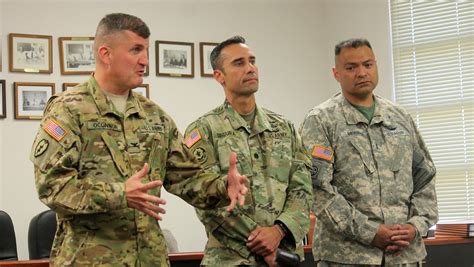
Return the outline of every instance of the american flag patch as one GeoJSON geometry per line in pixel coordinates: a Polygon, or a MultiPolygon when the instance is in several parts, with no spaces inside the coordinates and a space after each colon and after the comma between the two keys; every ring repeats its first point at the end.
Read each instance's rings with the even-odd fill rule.
{"type": "Polygon", "coordinates": [[[185,141],[186,146],[189,148],[190,148],[197,142],[201,139],[201,136],[198,129],[194,129],[188,136],[186,140],[185,141]]]}
{"type": "Polygon", "coordinates": [[[51,119],[50,119],[44,124],[43,128],[48,134],[56,140],[59,141],[67,134],[67,131],[60,126],[57,122],[51,119]]]}
{"type": "Polygon", "coordinates": [[[318,145],[315,145],[312,152],[312,156],[324,159],[330,161],[328,160],[332,160],[333,156],[333,152],[332,149],[318,145]]]}

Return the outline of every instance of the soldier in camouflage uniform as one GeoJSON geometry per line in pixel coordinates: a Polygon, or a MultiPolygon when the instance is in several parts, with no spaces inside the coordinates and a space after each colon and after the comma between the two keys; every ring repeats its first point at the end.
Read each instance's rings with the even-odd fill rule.
{"type": "Polygon", "coordinates": [[[310,160],[292,123],[275,113],[256,105],[254,93],[258,90],[258,70],[255,64],[255,57],[242,37],[233,37],[218,45],[211,54],[211,60],[214,71],[214,77],[224,88],[226,99],[224,104],[207,113],[188,126],[186,133],[186,143],[199,161],[208,172],[225,176],[229,166],[226,160],[233,151],[238,155],[238,171],[247,177],[249,192],[245,200],[245,205],[228,214],[224,209],[208,210],[197,210],[198,215],[205,227],[209,238],[204,253],[203,265],[220,266],[247,265],[274,265],[273,258],[278,247],[299,254],[303,259],[302,240],[309,228],[309,210],[311,205],[312,193],[310,177],[310,160]]]}
{"type": "Polygon", "coordinates": [[[311,110],[302,124],[301,133],[306,148],[312,156],[314,197],[313,209],[317,217],[313,248],[313,255],[319,266],[375,265],[394,266],[417,266],[425,257],[426,253],[422,238],[437,220],[437,204],[435,190],[435,168],[427,149],[411,117],[401,108],[372,93],[378,82],[377,64],[370,43],[364,39],[351,39],[336,45],[334,76],[341,86],[342,92],[311,110]]]}
{"type": "Polygon", "coordinates": [[[168,191],[201,208],[211,208],[228,204],[226,183],[232,200],[229,210],[245,192],[245,178],[235,173],[235,162],[230,164],[234,173],[229,174],[227,181],[216,175],[203,172],[198,163],[183,143],[183,139],[172,119],[158,106],[150,100],[130,90],[142,83],[145,68],[148,64],[149,28],[139,18],[125,14],[108,14],[99,24],[95,40],[97,65],[96,71],[88,81],[72,89],[51,98],[47,105],[41,125],[32,149],[31,158],[35,167],[36,184],[40,200],[58,213],[58,227],[51,252],[50,263],[55,266],[169,266],[165,242],[158,221],[165,210],[159,206],[166,203],[160,196],[160,185],[164,186],[168,191]]]}

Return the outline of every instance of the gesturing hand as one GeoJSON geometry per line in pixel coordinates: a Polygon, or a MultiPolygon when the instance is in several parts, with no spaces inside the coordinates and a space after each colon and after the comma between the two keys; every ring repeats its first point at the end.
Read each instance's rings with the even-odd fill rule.
{"type": "Polygon", "coordinates": [[[162,181],[154,181],[143,184],[141,181],[143,177],[145,177],[149,170],[148,164],[145,163],[143,168],[128,179],[125,183],[125,191],[128,207],[136,209],[143,212],[148,215],[153,217],[158,220],[162,219],[160,215],[165,213],[164,209],[159,207],[159,205],[167,204],[165,200],[156,196],[148,194],[148,190],[158,187],[162,185],[162,181]]]}
{"type": "Polygon", "coordinates": [[[237,160],[237,156],[235,152],[231,152],[229,159],[229,163],[227,191],[230,202],[229,206],[225,209],[229,212],[233,210],[238,202],[240,206],[244,206],[245,195],[248,190],[246,184],[247,178],[238,172],[236,164],[237,160]]]}

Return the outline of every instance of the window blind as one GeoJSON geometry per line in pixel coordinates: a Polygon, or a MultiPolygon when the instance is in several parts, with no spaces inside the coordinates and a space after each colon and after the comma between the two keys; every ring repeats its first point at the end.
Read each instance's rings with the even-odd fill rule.
{"type": "Polygon", "coordinates": [[[426,143],[437,168],[436,185],[440,221],[446,221],[474,219],[474,1],[454,1],[390,0],[394,75],[395,101],[406,109],[413,117],[426,143]]]}

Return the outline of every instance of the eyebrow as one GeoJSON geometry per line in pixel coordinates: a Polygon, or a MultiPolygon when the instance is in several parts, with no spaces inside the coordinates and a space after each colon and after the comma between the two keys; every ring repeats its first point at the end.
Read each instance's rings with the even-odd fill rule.
{"type": "Polygon", "coordinates": [[[376,62],[376,61],[372,59],[369,59],[360,63],[358,62],[350,62],[344,64],[346,65],[356,65],[361,64],[372,63],[376,62]]]}
{"type": "MultiPolygon", "coordinates": [[[[233,63],[244,60],[246,58],[244,57],[239,57],[241,58],[237,58],[231,61],[231,63],[233,63]]],[[[255,60],[256,58],[255,56],[251,56],[250,55],[249,60],[255,60]]]]}

